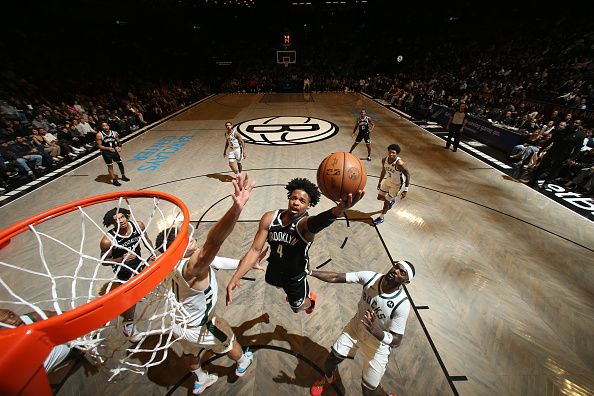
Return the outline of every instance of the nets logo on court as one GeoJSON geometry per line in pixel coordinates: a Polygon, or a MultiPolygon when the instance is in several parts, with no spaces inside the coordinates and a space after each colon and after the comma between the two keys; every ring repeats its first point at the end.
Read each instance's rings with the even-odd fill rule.
{"type": "Polygon", "coordinates": [[[236,125],[238,131],[247,143],[265,145],[293,145],[313,143],[327,139],[337,134],[339,129],[337,125],[331,122],[317,118],[293,116],[276,116],[256,119],[242,122],[236,125]]]}

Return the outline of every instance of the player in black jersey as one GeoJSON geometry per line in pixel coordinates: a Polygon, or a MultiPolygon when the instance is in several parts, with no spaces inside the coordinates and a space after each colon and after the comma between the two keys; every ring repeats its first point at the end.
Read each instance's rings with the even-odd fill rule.
{"type": "Polygon", "coordinates": [[[113,167],[113,162],[116,162],[122,175],[121,179],[124,181],[129,181],[130,179],[126,177],[123,163],[120,156],[121,146],[117,132],[111,131],[108,123],[104,122],[101,125],[102,131],[99,131],[96,135],[96,142],[97,146],[101,151],[102,157],[107,165],[109,174],[113,185],[117,186],[121,186],[121,184],[116,178],[113,167]]]}
{"type": "Polygon", "coordinates": [[[310,293],[307,277],[309,266],[308,251],[316,233],[332,224],[336,218],[342,215],[344,211],[351,207],[363,197],[365,191],[360,191],[353,197],[351,193],[347,202],[341,201],[333,208],[314,216],[308,216],[307,209],[316,205],[319,201],[321,195],[317,186],[306,178],[295,178],[289,182],[285,188],[288,192],[288,207],[285,211],[281,209],[267,212],[261,218],[258,229],[250,249],[241,261],[237,270],[227,287],[227,304],[231,304],[233,290],[240,285],[240,278],[251,269],[256,261],[266,242],[270,245],[270,253],[265,278],[267,283],[277,287],[283,288],[287,296],[287,300],[295,313],[305,309],[308,314],[314,311],[316,296],[314,292],[310,293]]]}
{"type": "Polygon", "coordinates": [[[352,153],[356,146],[364,139],[366,146],[368,154],[367,161],[371,161],[371,145],[370,134],[373,129],[375,125],[371,118],[366,115],[366,112],[363,108],[360,113],[360,117],[356,121],[352,134],[354,138],[356,132],[358,131],[355,141],[350,149],[349,153],[352,153]]]}
{"type": "MultiPolygon", "coordinates": [[[[141,260],[141,244],[153,251],[152,244],[144,234],[145,226],[141,221],[134,222],[129,220],[131,212],[127,209],[123,208],[113,208],[104,214],[103,223],[105,227],[112,227],[108,232],[109,236],[105,236],[101,239],[100,246],[101,256],[103,265],[111,265],[113,270],[117,277],[118,281],[107,283],[107,288],[113,289],[125,282],[144,269],[144,264],[147,260],[141,260]]],[[[131,337],[130,341],[137,342],[141,339],[135,337],[135,328],[133,323],[135,310],[135,306],[133,306],[120,315],[124,320],[124,335],[131,337]]]]}

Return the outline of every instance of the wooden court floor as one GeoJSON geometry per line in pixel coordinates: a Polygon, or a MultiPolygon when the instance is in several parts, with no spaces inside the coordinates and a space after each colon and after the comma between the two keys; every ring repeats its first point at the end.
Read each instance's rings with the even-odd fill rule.
{"type": "MultiPolygon", "coordinates": [[[[371,100],[354,93],[315,93],[311,94],[272,94],[216,95],[125,144],[123,154],[130,181],[121,188],[159,190],[177,195],[188,205],[200,240],[230,204],[230,172],[223,154],[225,120],[240,123],[257,119],[269,132],[276,121],[298,116],[338,127],[338,132],[302,145],[307,139],[276,142],[270,135],[259,144],[248,144],[244,167],[258,184],[232,235],[223,246],[220,255],[239,258],[247,251],[261,215],[268,210],[287,207],[284,184],[294,176],[315,179],[318,163],[331,152],[349,150],[355,118],[363,107],[377,124],[372,136],[372,162],[365,162],[368,171],[367,194],[343,219],[319,234],[311,249],[311,264],[329,271],[388,270],[391,260],[406,259],[415,264],[418,277],[406,288],[416,308],[411,312],[401,347],[393,351],[382,384],[399,395],[593,395],[594,391],[594,224],[525,186],[508,181],[503,174],[467,154],[442,149],[442,141],[371,100]],[[390,143],[398,143],[412,176],[409,194],[389,212],[384,223],[375,228],[369,221],[381,208],[375,189],[381,171],[380,160],[390,143]]],[[[232,273],[217,272],[220,286],[218,312],[235,328],[239,340],[255,350],[255,367],[241,379],[234,378],[230,360],[224,357],[213,360],[208,369],[219,374],[219,382],[203,394],[307,395],[329,348],[356,309],[361,287],[356,285],[329,285],[315,279],[310,283],[319,296],[319,305],[312,315],[292,314],[281,292],[265,284],[262,273],[250,273],[231,306],[225,308],[223,291],[232,273]]],[[[122,374],[115,382],[107,383],[105,373],[90,373],[81,366],[64,379],[65,372],[54,373],[53,380],[63,382],[58,395],[157,395],[190,393],[192,380],[174,350],[164,365],[151,369],[146,375],[122,374]]],[[[108,170],[99,157],[39,189],[2,207],[0,227],[74,199],[116,190],[104,180],[108,170]]],[[[339,383],[328,394],[360,395],[361,362],[357,359],[341,364],[339,383]]],[[[332,206],[330,200],[325,199],[309,212],[315,214],[332,206]]],[[[367,156],[363,143],[354,150],[359,157],[367,156]]]]}

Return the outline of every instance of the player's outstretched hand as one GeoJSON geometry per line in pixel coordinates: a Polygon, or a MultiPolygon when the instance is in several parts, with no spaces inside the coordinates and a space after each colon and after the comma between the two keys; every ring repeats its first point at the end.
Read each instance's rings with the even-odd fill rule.
{"type": "Polygon", "coordinates": [[[237,175],[233,181],[234,191],[231,196],[235,204],[239,206],[240,209],[242,209],[249,199],[252,190],[255,184],[255,181],[249,181],[249,174],[245,172],[245,175],[237,175]]]}
{"type": "Polygon", "coordinates": [[[240,288],[241,286],[239,280],[235,280],[235,278],[232,278],[227,287],[226,298],[226,305],[230,305],[232,303],[233,299],[233,290],[236,288],[240,288]]]}
{"type": "Polygon", "coordinates": [[[337,204],[336,208],[340,210],[341,211],[343,211],[352,207],[359,201],[362,199],[365,194],[365,190],[358,190],[356,194],[349,193],[346,201],[340,200],[337,204]]]}
{"type": "Polygon", "coordinates": [[[268,246],[266,246],[260,253],[260,254],[257,260],[253,266],[252,268],[255,269],[263,271],[267,271],[265,270],[267,269],[260,264],[261,262],[265,257],[268,251],[268,246]]]}

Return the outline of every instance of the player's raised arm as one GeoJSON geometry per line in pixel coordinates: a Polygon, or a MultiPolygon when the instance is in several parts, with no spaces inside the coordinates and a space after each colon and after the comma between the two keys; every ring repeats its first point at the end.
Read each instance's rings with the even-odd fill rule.
{"type": "Polygon", "coordinates": [[[233,200],[233,204],[216,224],[210,230],[204,245],[193,254],[190,260],[188,271],[191,273],[195,271],[198,273],[202,271],[211,264],[223,243],[233,230],[243,208],[249,199],[253,187],[256,182],[249,183],[249,176],[247,173],[245,176],[239,175],[233,181],[234,192],[231,195],[233,200]]]}
{"type": "Polygon", "coordinates": [[[254,265],[258,261],[262,251],[266,242],[268,234],[268,229],[272,221],[275,211],[271,211],[264,214],[260,220],[259,227],[252,244],[249,250],[240,262],[238,267],[227,287],[227,296],[226,301],[227,305],[232,303],[233,290],[238,287],[241,287],[240,280],[254,265]]]}

